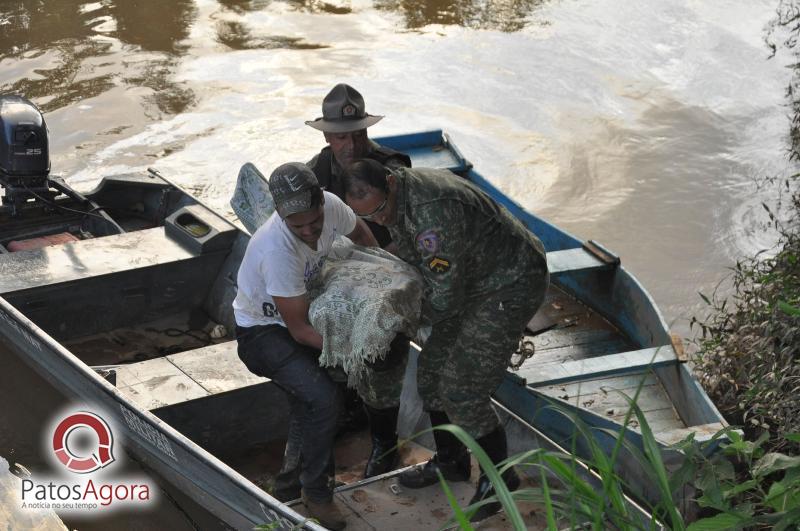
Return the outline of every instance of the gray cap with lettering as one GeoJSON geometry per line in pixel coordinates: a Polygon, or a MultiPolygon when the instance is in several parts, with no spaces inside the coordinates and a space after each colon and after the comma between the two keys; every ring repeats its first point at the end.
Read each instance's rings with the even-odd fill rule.
{"type": "Polygon", "coordinates": [[[299,162],[290,162],[281,165],[274,170],[269,179],[268,185],[274,201],[276,210],[282,219],[296,213],[312,210],[315,195],[319,193],[320,186],[314,173],[307,165],[299,162]]]}

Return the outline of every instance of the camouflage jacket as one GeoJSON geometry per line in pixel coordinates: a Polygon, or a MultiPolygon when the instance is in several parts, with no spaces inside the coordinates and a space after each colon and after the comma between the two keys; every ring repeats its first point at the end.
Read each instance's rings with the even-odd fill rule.
{"type": "MultiPolygon", "coordinates": [[[[344,181],[343,183],[344,170],[339,164],[333,155],[329,146],[326,146],[306,164],[315,172],[321,186],[326,190],[345,200],[344,181]]],[[[405,154],[380,145],[370,139],[371,151],[366,157],[377,161],[389,168],[410,167],[411,163],[410,158],[405,154]]]]}
{"type": "Polygon", "coordinates": [[[424,315],[433,324],[456,315],[470,301],[513,286],[520,278],[540,276],[542,284],[547,282],[547,268],[544,248],[541,242],[515,217],[476,186],[446,170],[401,168],[393,171],[397,179],[397,221],[389,230],[398,247],[398,255],[419,270],[425,279],[427,288],[424,315]]]}
{"type": "MultiPolygon", "coordinates": [[[[313,157],[307,164],[315,174],[321,186],[326,190],[336,195],[345,202],[344,170],[335,159],[331,150],[330,146],[326,146],[321,152],[313,157]]],[[[411,165],[411,160],[406,154],[381,146],[370,139],[371,150],[367,157],[375,160],[387,167],[393,169],[411,165]]],[[[391,237],[387,229],[371,221],[365,222],[377,240],[380,247],[386,247],[391,241],[391,237]]]]}

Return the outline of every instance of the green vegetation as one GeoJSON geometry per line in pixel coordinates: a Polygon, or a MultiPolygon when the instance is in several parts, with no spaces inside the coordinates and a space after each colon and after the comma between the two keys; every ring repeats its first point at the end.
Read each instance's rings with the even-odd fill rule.
{"type": "MultiPolygon", "coordinates": [[[[797,441],[789,435],[800,430],[800,288],[800,173],[784,179],[767,179],[760,184],[778,191],[778,199],[773,206],[763,205],[771,227],[778,235],[775,247],[737,262],[730,276],[732,296],[725,298],[700,295],[709,306],[709,315],[701,320],[693,319],[691,324],[700,328],[701,336],[697,340],[696,373],[716,405],[730,422],[743,425],[747,439],[762,441],[762,446],[771,450],[798,451],[797,441]]],[[[800,34],[800,6],[797,0],[781,0],[765,40],[775,56],[780,48],[797,57],[800,34]]],[[[792,79],[786,93],[791,117],[788,156],[791,161],[800,161],[800,63],[796,62],[792,79]]]]}
{"type": "Polygon", "coordinates": [[[692,324],[700,328],[701,336],[696,342],[698,349],[696,360],[697,375],[717,406],[730,422],[743,425],[748,438],[753,440],[763,433],[769,434],[765,445],[771,449],[797,451],[798,447],[786,434],[800,431],[800,316],[800,192],[796,190],[797,178],[797,174],[784,181],[782,188],[789,194],[783,213],[774,213],[765,205],[769,217],[779,236],[778,250],[773,257],[756,257],[738,261],[732,272],[733,295],[726,299],[703,297],[712,310],[705,320],[694,319],[692,324]]]}
{"type": "MultiPolygon", "coordinates": [[[[755,442],[746,441],[737,430],[729,428],[716,434],[711,440],[699,443],[690,436],[670,449],[683,455],[677,463],[668,467],[662,457],[664,451],[656,441],[644,415],[633,398],[628,398],[630,410],[625,426],[634,418],[639,422],[643,443],[640,448],[624,436],[625,428],[613,434],[618,444],[608,456],[595,433],[577,418],[569,418],[576,426],[576,437],[587,443],[589,458],[578,457],[575,451],[554,451],[537,448],[510,458],[495,469],[478,444],[458,426],[448,425],[435,428],[450,431],[469,447],[491,479],[498,495],[481,503],[461,508],[444,479],[439,478],[455,515],[450,522],[464,530],[473,529],[468,519],[482,504],[497,500],[501,502],[508,519],[516,530],[527,529],[518,505],[522,501],[537,503],[545,515],[547,529],[638,530],[661,529],[703,531],[742,529],[796,529],[800,518],[800,457],[765,451],[766,433],[755,442]],[[660,501],[652,505],[636,500],[644,510],[639,510],[625,493],[632,491],[615,471],[614,463],[622,446],[637,459],[641,468],[656,487],[660,501]],[[538,478],[538,482],[509,494],[499,475],[509,466],[515,466],[529,478],[538,478]],[[688,501],[704,509],[707,514],[690,523],[679,508],[688,501]],[[682,501],[681,496],[693,492],[695,497],[682,501]]],[[[787,441],[800,442],[800,434],[787,434],[787,441]]],[[[553,405],[553,409],[568,415],[560,406],[553,405]]]]}
{"type": "MultiPolygon", "coordinates": [[[[688,530],[757,529],[773,529],[777,530],[796,529],[800,518],[800,457],[794,457],[775,452],[765,452],[763,445],[768,441],[769,433],[765,432],[754,442],[747,441],[738,432],[731,430],[726,434],[730,441],[723,445],[723,450],[709,459],[703,458],[697,470],[696,485],[702,494],[697,501],[700,506],[717,513],[702,519],[689,526],[688,530]]],[[[799,442],[800,434],[788,434],[785,440],[799,442]]]]}
{"type": "Polygon", "coordinates": [[[783,193],[777,210],[764,205],[772,226],[779,236],[773,256],[758,256],[738,261],[731,274],[733,294],[727,298],[702,296],[712,310],[706,318],[693,320],[692,325],[700,328],[701,335],[696,341],[695,370],[701,382],[718,408],[729,421],[743,427],[744,437],[733,431],[728,434],[731,443],[723,445],[723,451],[704,463],[698,470],[696,485],[702,494],[697,504],[716,515],[702,520],[704,526],[695,529],[796,529],[800,520],[800,402],[800,194],[797,174],[778,183],[783,193]]]}

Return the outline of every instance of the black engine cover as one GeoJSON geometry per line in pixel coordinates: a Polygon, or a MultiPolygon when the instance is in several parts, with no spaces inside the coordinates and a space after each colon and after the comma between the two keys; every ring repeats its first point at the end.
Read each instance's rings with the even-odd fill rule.
{"type": "Polygon", "coordinates": [[[36,106],[28,100],[20,96],[12,95],[2,95],[0,99],[0,177],[8,181],[17,181],[13,177],[28,178],[34,181],[38,178],[47,177],[50,167],[48,138],[46,125],[42,114],[36,106]]]}

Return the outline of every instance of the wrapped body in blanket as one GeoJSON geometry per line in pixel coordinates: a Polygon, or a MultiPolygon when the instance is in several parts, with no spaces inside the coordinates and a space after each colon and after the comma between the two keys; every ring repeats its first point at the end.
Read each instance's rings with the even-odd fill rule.
{"type": "Polygon", "coordinates": [[[320,361],[322,366],[341,366],[348,375],[348,385],[355,387],[370,365],[384,357],[396,335],[400,333],[412,338],[416,334],[424,288],[422,277],[414,268],[388,252],[378,248],[369,248],[353,245],[347,238],[340,238],[334,244],[333,249],[309,292],[312,301],[309,313],[310,322],[325,338],[320,361]]]}

